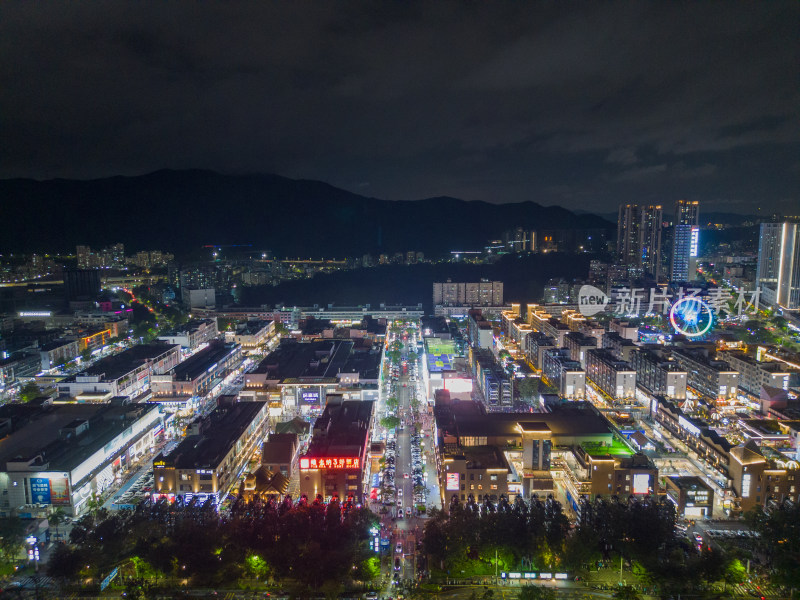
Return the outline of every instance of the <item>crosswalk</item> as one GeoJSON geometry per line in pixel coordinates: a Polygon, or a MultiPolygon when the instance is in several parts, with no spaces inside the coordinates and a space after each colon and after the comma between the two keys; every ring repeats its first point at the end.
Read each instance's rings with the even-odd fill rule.
{"type": "Polygon", "coordinates": [[[728,593],[732,597],[755,598],[759,598],[763,596],[766,599],[776,599],[784,597],[778,592],[769,588],[757,589],[752,589],[746,586],[740,585],[728,586],[728,593]]]}

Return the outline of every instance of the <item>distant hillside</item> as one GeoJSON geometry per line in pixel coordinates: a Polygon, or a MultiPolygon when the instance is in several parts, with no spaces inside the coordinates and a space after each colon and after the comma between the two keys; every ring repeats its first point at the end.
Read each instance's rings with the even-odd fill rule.
{"type": "Polygon", "coordinates": [[[480,248],[488,240],[517,225],[530,228],[610,228],[612,224],[594,215],[577,215],[559,207],[544,207],[532,202],[499,205],[444,197],[413,201],[389,201],[364,197],[316,181],[294,180],[274,175],[222,175],[213,171],[160,171],[136,177],[115,177],[86,181],[56,179],[45,181],[18,179],[0,180],[3,217],[0,221],[0,250],[8,252],[55,251],[73,252],[76,244],[104,245],[122,241],[128,250],[159,248],[182,254],[206,244],[254,244],[254,250],[272,250],[276,256],[317,256],[336,257],[369,253],[421,250],[427,254],[438,254],[454,249],[480,248]]]}

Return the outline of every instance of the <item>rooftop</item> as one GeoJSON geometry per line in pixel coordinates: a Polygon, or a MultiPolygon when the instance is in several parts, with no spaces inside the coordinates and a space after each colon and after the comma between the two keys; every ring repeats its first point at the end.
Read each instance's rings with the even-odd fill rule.
{"type": "Polygon", "coordinates": [[[335,377],[338,373],[342,371],[350,355],[354,344],[351,340],[329,340],[300,343],[293,340],[282,340],[278,348],[262,360],[253,372],[258,373],[269,373],[271,378],[282,380],[289,379],[297,379],[310,377],[323,378],[335,377]]]}
{"type": "Polygon", "coordinates": [[[14,432],[0,440],[0,468],[5,468],[8,461],[29,461],[40,455],[51,471],[69,471],[77,467],[93,454],[111,442],[121,433],[149,412],[158,409],[158,405],[151,403],[128,405],[73,404],[45,406],[32,410],[22,406],[17,410],[17,406],[6,405],[0,416],[9,417],[16,421],[14,432]],[[76,438],[60,439],[61,430],[75,427],[88,420],[89,430],[76,438]]]}
{"type": "Polygon", "coordinates": [[[201,350],[174,367],[171,372],[175,381],[191,381],[196,379],[212,369],[217,363],[225,358],[235,351],[238,345],[230,343],[226,344],[219,341],[215,341],[210,343],[207,347],[201,350]]]}
{"type": "Polygon", "coordinates": [[[508,463],[503,454],[496,446],[488,446],[472,446],[460,448],[450,456],[455,459],[461,458],[465,460],[467,469],[509,469],[508,463]]]}
{"type": "Polygon", "coordinates": [[[118,354],[101,359],[77,375],[101,376],[106,381],[117,379],[134,370],[146,362],[154,360],[177,347],[171,344],[157,343],[135,345],[134,346],[118,354]]]}
{"type": "Polygon", "coordinates": [[[322,415],[314,422],[313,435],[306,454],[313,457],[328,456],[360,456],[369,436],[369,427],[373,409],[373,401],[362,401],[346,400],[338,404],[328,403],[322,415]]]}
{"type": "Polygon", "coordinates": [[[242,402],[231,405],[217,408],[202,421],[200,434],[187,436],[167,457],[160,453],[155,461],[163,460],[166,465],[179,469],[216,469],[224,457],[268,403],[262,402],[242,402]]]}
{"type": "Polygon", "coordinates": [[[674,475],[668,477],[669,481],[676,487],[680,489],[699,489],[712,490],[699,476],[680,476],[674,475]]]}

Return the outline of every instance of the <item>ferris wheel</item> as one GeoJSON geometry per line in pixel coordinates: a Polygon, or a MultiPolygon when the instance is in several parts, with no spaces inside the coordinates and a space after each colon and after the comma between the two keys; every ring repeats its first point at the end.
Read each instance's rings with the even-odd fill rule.
{"type": "Polygon", "coordinates": [[[672,326],[677,333],[690,337],[699,337],[707,333],[711,328],[713,321],[713,313],[709,306],[701,299],[697,297],[692,296],[682,298],[673,304],[670,310],[670,321],[672,326]]]}

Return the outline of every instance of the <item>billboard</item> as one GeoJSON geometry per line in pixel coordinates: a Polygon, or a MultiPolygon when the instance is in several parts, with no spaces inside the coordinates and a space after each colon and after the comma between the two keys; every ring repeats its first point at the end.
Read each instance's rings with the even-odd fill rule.
{"type": "Polygon", "coordinates": [[[320,394],[319,389],[301,389],[299,395],[299,400],[304,403],[309,404],[320,404],[320,394]]]}
{"type": "Polygon", "coordinates": [[[299,462],[301,470],[332,469],[360,469],[360,457],[322,457],[318,458],[306,457],[301,457],[299,462]]]}
{"type": "Polygon", "coordinates": [[[55,506],[70,506],[70,496],[69,483],[67,478],[50,478],[50,490],[51,504],[55,506]]]}
{"type": "Polygon", "coordinates": [[[446,491],[456,491],[460,490],[459,473],[446,473],[446,491]]]}
{"type": "Polygon", "coordinates": [[[633,494],[646,494],[649,492],[650,482],[650,475],[646,473],[638,473],[633,475],[633,494]]]}
{"type": "Polygon", "coordinates": [[[70,492],[68,479],[64,477],[38,477],[30,479],[31,497],[32,503],[39,504],[50,504],[56,506],[70,506],[70,492]]]}
{"type": "Polygon", "coordinates": [[[36,504],[51,504],[50,485],[50,480],[47,478],[31,478],[30,482],[32,502],[36,504]]]}

